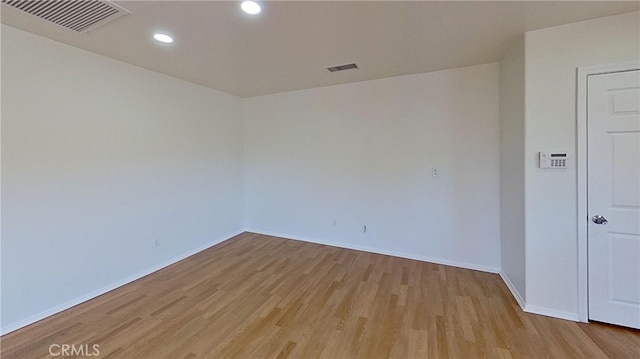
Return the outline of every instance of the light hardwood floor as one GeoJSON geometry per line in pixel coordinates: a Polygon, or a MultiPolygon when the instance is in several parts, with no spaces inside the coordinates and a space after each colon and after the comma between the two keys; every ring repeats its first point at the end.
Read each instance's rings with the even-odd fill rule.
{"type": "Polygon", "coordinates": [[[640,331],[593,323],[583,324],[524,313],[517,305],[498,275],[381,255],[253,234],[245,233],[146,277],[32,325],[2,337],[1,358],[48,358],[51,344],[99,345],[99,358],[388,358],[640,358],[640,331]]]}

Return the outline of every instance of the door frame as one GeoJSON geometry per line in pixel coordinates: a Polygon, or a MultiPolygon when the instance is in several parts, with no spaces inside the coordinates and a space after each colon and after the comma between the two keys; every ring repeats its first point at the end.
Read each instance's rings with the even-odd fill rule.
{"type": "Polygon", "coordinates": [[[593,75],[640,70],[640,61],[634,61],[609,64],[577,67],[577,95],[576,99],[577,127],[576,141],[577,197],[578,272],[578,316],[580,321],[587,322],[589,318],[588,311],[588,229],[589,222],[588,213],[588,192],[587,181],[588,177],[587,160],[588,147],[587,138],[587,130],[588,124],[587,120],[588,103],[587,99],[588,91],[588,76],[593,75]]]}

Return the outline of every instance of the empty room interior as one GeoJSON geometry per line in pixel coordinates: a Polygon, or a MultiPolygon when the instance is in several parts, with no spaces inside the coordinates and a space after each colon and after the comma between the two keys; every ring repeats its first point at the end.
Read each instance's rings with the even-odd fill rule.
{"type": "Polygon", "coordinates": [[[632,1],[70,1],[1,0],[1,237],[0,357],[13,358],[640,358],[640,2],[632,1]]]}

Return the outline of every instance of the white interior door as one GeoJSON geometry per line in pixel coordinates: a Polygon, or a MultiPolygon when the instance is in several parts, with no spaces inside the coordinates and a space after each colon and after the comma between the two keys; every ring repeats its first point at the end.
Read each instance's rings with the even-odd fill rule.
{"type": "Polygon", "coordinates": [[[640,105],[640,71],[631,71],[588,76],[587,122],[588,130],[588,206],[589,219],[588,240],[589,319],[636,328],[640,328],[640,105]]]}

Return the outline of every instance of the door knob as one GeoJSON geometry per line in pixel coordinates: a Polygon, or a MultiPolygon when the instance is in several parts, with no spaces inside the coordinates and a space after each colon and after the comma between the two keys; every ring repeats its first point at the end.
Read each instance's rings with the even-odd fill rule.
{"type": "Polygon", "coordinates": [[[608,222],[608,220],[604,217],[600,215],[596,215],[592,217],[592,221],[597,224],[599,224],[606,225],[608,222]]]}

